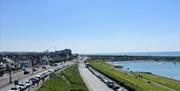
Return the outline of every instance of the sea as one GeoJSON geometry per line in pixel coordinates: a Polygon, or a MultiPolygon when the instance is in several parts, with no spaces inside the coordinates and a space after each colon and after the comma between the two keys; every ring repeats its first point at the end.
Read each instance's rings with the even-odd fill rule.
{"type": "Polygon", "coordinates": [[[90,55],[122,55],[135,56],[180,56],[180,51],[175,51],[171,52],[134,52],[120,53],[97,53],[87,54],[90,55]]]}
{"type": "Polygon", "coordinates": [[[142,61],[135,60],[137,61],[131,60],[133,61],[120,61],[108,62],[114,65],[119,65],[124,67],[123,70],[137,72],[150,72],[154,74],[170,78],[177,80],[180,80],[180,62],[171,61],[173,62],[167,61],[162,61],[158,62],[150,60],[148,62],[147,60],[145,61],[140,60],[142,61]]]}
{"type": "MultiPolygon", "coordinates": [[[[177,61],[161,61],[157,62],[152,60],[146,61],[148,60],[144,61],[142,60],[137,61],[139,60],[123,61],[117,61],[119,60],[111,62],[109,63],[116,65],[120,65],[124,67],[123,70],[138,72],[150,72],[154,74],[170,78],[177,80],[180,80],[180,60],[176,62],[177,61]]],[[[103,53],[89,54],[92,55],[120,55],[137,56],[173,56],[180,57],[180,51],[175,51],[173,52],[137,52],[121,53],[103,53]]]]}

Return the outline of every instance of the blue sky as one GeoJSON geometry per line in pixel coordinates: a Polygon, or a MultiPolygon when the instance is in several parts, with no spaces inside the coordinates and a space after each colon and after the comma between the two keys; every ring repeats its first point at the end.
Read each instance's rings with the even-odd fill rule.
{"type": "Polygon", "coordinates": [[[71,48],[73,52],[82,53],[105,53],[112,52],[110,53],[121,52],[129,52],[164,51],[180,51],[180,0],[1,0],[1,14],[0,47],[0,51],[43,51],[47,49],[51,51],[58,49],[71,48]]]}

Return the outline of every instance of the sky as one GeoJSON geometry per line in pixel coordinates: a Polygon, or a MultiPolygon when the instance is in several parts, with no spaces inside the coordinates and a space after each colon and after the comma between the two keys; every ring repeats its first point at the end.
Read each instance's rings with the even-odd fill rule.
{"type": "Polygon", "coordinates": [[[41,51],[48,50],[52,51],[57,50],[61,50],[66,48],[70,48],[73,52],[78,53],[108,53],[131,52],[171,51],[180,51],[180,0],[0,0],[0,51],[41,51]]]}

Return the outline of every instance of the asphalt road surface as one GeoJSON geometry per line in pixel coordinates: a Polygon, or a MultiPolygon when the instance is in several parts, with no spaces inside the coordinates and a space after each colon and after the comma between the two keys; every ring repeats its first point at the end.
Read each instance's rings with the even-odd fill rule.
{"type": "Polygon", "coordinates": [[[104,83],[94,75],[86,68],[84,63],[79,63],[79,71],[82,78],[89,90],[90,91],[114,91],[108,87],[106,87],[108,86],[104,83]]]}

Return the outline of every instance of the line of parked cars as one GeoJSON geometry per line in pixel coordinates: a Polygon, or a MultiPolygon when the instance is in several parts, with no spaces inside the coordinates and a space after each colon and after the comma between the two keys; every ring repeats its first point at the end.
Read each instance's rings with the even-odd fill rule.
{"type": "Polygon", "coordinates": [[[87,66],[85,67],[89,69],[92,74],[93,74],[106,84],[109,88],[111,88],[115,91],[123,91],[123,88],[121,87],[115,82],[108,78],[102,74],[98,72],[91,67],[90,66],[87,62],[85,66],[87,66]]]}
{"type": "Polygon", "coordinates": [[[15,85],[8,91],[22,91],[26,90],[26,89],[31,87],[32,86],[36,84],[39,84],[40,81],[43,80],[49,76],[50,72],[49,71],[45,71],[45,72],[40,73],[28,79],[22,81],[18,81],[16,82],[15,80],[15,85]]]}
{"type": "Polygon", "coordinates": [[[49,75],[50,74],[53,72],[55,72],[63,68],[65,66],[59,65],[61,66],[57,66],[53,68],[49,69],[34,76],[29,78],[29,79],[21,81],[15,81],[15,85],[8,91],[23,91],[31,87],[31,86],[35,86],[37,83],[37,86],[42,79],[44,81],[49,75]]]}

